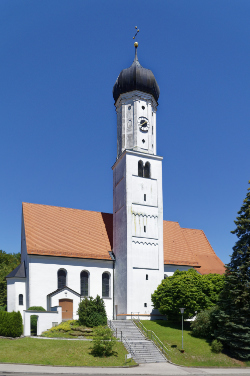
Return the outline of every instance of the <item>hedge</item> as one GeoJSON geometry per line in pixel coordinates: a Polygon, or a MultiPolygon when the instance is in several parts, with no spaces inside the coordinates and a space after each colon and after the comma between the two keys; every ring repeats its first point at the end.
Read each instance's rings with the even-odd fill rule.
{"type": "Polygon", "coordinates": [[[0,336],[11,337],[18,337],[22,335],[23,331],[22,317],[20,312],[12,312],[0,311],[0,336]]]}

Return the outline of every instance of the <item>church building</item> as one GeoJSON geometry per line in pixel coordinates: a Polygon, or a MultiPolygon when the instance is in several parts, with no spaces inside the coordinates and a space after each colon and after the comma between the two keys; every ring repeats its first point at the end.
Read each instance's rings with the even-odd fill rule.
{"type": "Polygon", "coordinates": [[[199,274],[217,273],[224,274],[224,264],[216,255],[202,230],[181,228],[178,222],[163,221],[162,157],[157,155],[156,141],[157,131],[156,115],[160,90],[152,71],[141,66],[138,60],[136,41],[134,61],[130,67],[121,71],[113,88],[113,94],[117,116],[117,156],[113,168],[113,214],[28,203],[23,203],[22,210],[21,249],[21,264],[7,276],[8,311],[23,311],[32,306],[42,306],[48,311],[57,306],[62,306],[62,319],[77,319],[78,303],[85,297],[100,295],[104,300],[108,318],[129,318],[132,314],[141,315],[145,318],[152,318],[156,313],[152,305],[151,296],[163,279],[173,274],[177,269],[183,271],[193,267],[199,274]]]}

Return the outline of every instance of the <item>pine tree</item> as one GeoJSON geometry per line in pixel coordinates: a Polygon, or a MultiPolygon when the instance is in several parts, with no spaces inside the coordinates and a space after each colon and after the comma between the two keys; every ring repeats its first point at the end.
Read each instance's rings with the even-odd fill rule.
{"type": "Polygon", "coordinates": [[[243,360],[250,360],[250,189],[249,187],[246,197],[235,221],[236,229],[231,232],[237,236],[238,240],[233,248],[233,252],[230,263],[226,266],[225,281],[224,288],[222,292],[218,303],[219,311],[216,316],[217,326],[215,333],[215,337],[221,341],[230,351],[233,356],[243,360]]]}

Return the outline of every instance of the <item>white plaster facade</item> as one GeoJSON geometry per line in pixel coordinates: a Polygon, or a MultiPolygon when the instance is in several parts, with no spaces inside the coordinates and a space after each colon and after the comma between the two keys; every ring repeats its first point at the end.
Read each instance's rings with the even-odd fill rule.
{"type": "Polygon", "coordinates": [[[62,309],[59,305],[58,307],[53,307],[50,312],[32,311],[23,311],[23,320],[24,330],[23,332],[25,336],[29,336],[31,335],[30,326],[31,315],[35,315],[38,317],[37,322],[37,335],[41,335],[42,333],[43,332],[49,329],[53,326],[58,325],[62,320],[62,309]]]}
{"type": "Polygon", "coordinates": [[[162,157],[156,156],[156,115],[157,103],[152,95],[137,90],[120,95],[115,105],[117,113],[117,160],[113,167],[113,251],[116,257],[115,272],[115,299],[114,303],[117,314],[126,314],[138,312],[149,315],[152,311],[151,295],[164,278],[163,262],[163,208],[162,185],[162,157]],[[139,176],[138,163],[144,166],[148,165],[150,170],[148,177],[139,176]],[[142,126],[144,120],[147,126],[142,126]]]}

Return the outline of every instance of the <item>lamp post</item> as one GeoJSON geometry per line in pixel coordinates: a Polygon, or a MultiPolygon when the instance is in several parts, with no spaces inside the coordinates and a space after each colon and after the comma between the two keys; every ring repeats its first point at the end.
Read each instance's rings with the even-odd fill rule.
{"type": "Polygon", "coordinates": [[[180,308],[180,311],[182,315],[182,351],[183,349],[183,316],[185,308],[180,308]]]}

